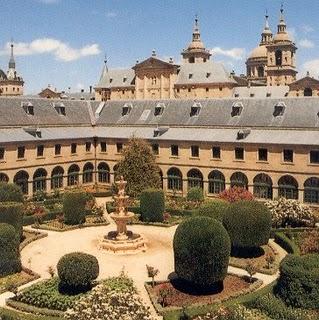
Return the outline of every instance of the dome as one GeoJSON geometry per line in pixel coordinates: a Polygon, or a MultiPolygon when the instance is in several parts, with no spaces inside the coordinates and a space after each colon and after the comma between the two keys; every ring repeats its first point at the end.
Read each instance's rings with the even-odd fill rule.
{"type": "Polygon", "coordinates": [[[189,44],[188,49],[188,50],[201,49],[205,49],[204,45],[202,41],[193,41],[189,44]]]}
{"type": "Polygon", "coordinates": [[[286,33],[278,33],[274,36],[273,40],[275,41],[273,42],[285,41],[289,41],[290,43],[291,39],[290,41],[288,33],[284,32],[286,33]]]}
{"type": "Polygon", "coordinates": [[[251,52],[251,53],[249,57],[250,59],[263,58],[267,58],[267,49],[265,45],[261,45],[257,47],[251,52]]]}
{"type": "Polygon", "coordinates": [[[0,80],[6,80],[7,78],[6,74],[3,72],[4,71],[0,69],[0,80]]]}

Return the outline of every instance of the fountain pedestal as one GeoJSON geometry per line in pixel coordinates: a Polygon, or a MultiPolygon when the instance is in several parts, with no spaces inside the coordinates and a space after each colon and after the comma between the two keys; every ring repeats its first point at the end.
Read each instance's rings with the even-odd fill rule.
{"type": "Polygon", "coordinates": [[[126,254],[133,253],[137,253],[146,250],[146,241],[142,235],[133,233],[133,232],[127,230],[127,224],[133,220],[134,216],[134,212],[127,212],[127,202],[129,197],[125,195],[125,187],[127,182],[121,177],[120,181],[116,181],[118,188],[118,195],[114,197],[116,204],[116,211],[111,213],[110,216],[114,221],[118,230],[109,232],[99,243],[99,248],[111,253],[126,254]]]}

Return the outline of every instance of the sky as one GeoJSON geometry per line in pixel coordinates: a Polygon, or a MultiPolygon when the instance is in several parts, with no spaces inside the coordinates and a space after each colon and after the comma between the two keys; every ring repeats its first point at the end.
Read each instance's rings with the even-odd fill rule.
{"type": "MultiPolygon", "coordinates": [[[[99,78],[106,53],[109,68],[119,68],[132,67],[136,62],[148,58],[154,48],[158,57],[165,59],[172,57],[176,63],[180,63],[180,52],[190,43],[195,14],[198,15],[202,40],[208,49],[212,50],[212,60],[222,62],[229,71],[234,70],[237,74],[245,73],[245,61],[251,50],[259,44],[266,10],[268,11],[271,30],[276,33],[281,0],[0,0],[0,68],[6,71],[9,57],[9,46],[12,38],[15,45],[15,53],[18,73],[22,75],[25,81],[25,93],[34,95],[50,84],[60,90],[77,92],[95,85],[99,78]]],[[[319,20],[317,16],[319,9],[319,0],[283,0],[285,18],[289,32],[297,46],[297,69],[301,78],[308,70],[313,77],[319,77],[319,20]]]]}

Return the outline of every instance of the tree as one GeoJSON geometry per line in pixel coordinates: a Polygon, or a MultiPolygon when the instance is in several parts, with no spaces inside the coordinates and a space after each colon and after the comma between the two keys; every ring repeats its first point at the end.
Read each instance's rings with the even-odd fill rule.
{"type": "Polygon", "coordinates": [[[148,277],[152,278],[152,287],[156,286],[155,285],[155,283],[154,278],[159,274],[159,270],[154,267],[150,266],[151,265],[146,265],[148,276],[148,277]]]}
{"type": "Polygon", "coordinates": [[[242,200],[253,200],[254,197],[253,196],[249,191],[244,188],[235,186],[225,190],[219,194],[219,198],[220,198],[229,202],[234,202],[242,200]]]}
{"type": "Polygon", "coordinates": [[[160,188],[161,186],[160,170],[158,166],[155,162],[155,158],[147,142],[139,138],[134,137],[130,139],[128,144],[123,150],[123,159],[118,163],[118,167],[116,171],[116,176],[118,177],[123,176],[127,183],[126,190],[127,194],[133,197],[137,197],[144,189],[153,188],[160,188]]]}
{"type": "Polygon", "coordinates": [[[253,261],[252,260],[248,260],[248,261],[245,267],[246,272],[249,274],[249,279],[250,283],[252,283],[252,279],[253,275],[254,275],[258,272],[257,271],[256,267],[253,261]]]}

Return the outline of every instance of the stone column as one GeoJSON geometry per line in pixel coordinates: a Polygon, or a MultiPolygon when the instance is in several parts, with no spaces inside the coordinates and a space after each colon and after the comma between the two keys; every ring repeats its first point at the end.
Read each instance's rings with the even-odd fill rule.
{"type": "Polygon", "coordinates": [[[298,201],[302,203],[304,202],[304,189],[299,189],[298,192],[298,201]]]}

